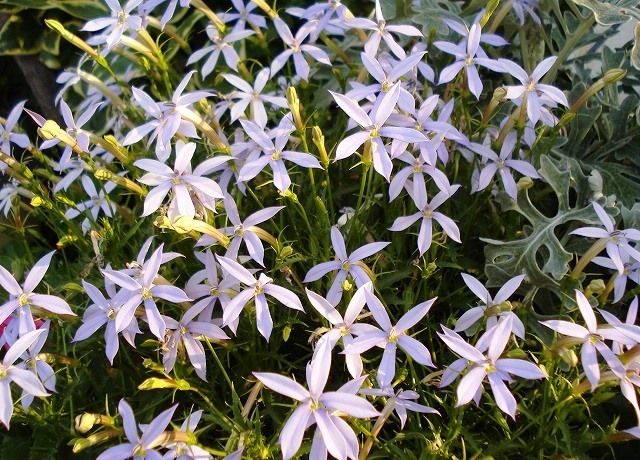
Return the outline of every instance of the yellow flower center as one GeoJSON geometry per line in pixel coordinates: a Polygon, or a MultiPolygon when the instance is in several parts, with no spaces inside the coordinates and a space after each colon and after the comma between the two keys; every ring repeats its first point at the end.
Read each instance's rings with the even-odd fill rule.
{"type": "Polygon", "coordinates": [[[23,293],[18,297],[18,300],[19,306],[24,306],[29,304],[28,295],[29,294],[23,293]]]}

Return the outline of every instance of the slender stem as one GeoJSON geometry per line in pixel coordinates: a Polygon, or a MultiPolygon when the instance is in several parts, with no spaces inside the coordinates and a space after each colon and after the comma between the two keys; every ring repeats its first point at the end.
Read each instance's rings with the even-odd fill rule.
{"type": "Polygon", "coordinates": [[[595,16],[591,14],[591,17],[583,21],[573,34],[568,38],[563,47],[557,55],[557,59],[549,71],[542,80],[543,83],[547,83],[552,82],[555,78],[558,70],[564,63],[568,57],[575,49],[580,40],[593,26],[595,22],[595,16]]]}
{"type": "Polygon", "coordinates": [[[576,281],[580,275],[593,258],[599,254],[606,246],[609,240],[606,238],[602,238],[593,243],[593,244],[581,257],[571,273],[570,278],[576,281]]]}

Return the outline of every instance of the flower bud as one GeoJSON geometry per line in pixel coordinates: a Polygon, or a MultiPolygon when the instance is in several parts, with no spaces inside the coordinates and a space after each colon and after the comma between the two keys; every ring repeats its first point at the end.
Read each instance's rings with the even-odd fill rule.
{"type": "Polygon", "coordinates": [[[314,126],[312,129],[312,139],[314,144],[317,148],[319,153],[320,160],[325,169],[328,167],[330,161],[329,156],[326,150],[325,143],[325,139],[320,127],[314,126]]]}
{"type": "Polygon", "coordinates": [[[604,292],[606,288],[606,283],[601,279],[595,279],[591,280],[589,284],[585,290],[585,296],[587,297],[594,296],[598,296],[604,292]]]}
{"type": "Polygon", "coordinates": [[[111,429],[109,430],[103,430],[93,434],[85,438],[76,438],[71,441],[72,446],[72,450],[74,453],[78,453],[92,446],[100,444],[105,442],[110,439],[117,437],[121,433],[117,430],[111,429]]]}
{"type": "Polygon", "coordinates": [[[48,209],[52,209],[53,207],[52,203],[44,198],[40,196],[37,195],[32,198],[30,202],[31,206],[35,208],[40,207],[44,207],[48,209]]]}
{"type": "Polygon", "coordinates": [[[71,243],[78,241],[78,237],[74,235],[64,235],[56,244],[56,248],[59,250],[63,249],[63,248],[71,243]]]}
{"type": "Polygon", "coordinates": [[[75,430],[80,433],[85,433],[91,430],[96,424],[101,425],[113,425],[113,418],[106,415],[101,414],[89,413],[84,413],[75,417],[75,430]]]}
{"type": "Polygon", "coordinates": [[[517,185],[518,191],[530,189],[533,185],[534,183],[533,179],[527,176],[523,176],[525,177],[522,177],[518,180],[517,185]]]}
{"type": "Polygon", "coordinates": [[[295,127],[299,131],[303,131],[304,127],[300,111],[300,102],[295,88],[291,86],[286,89],[286,97],[289,108],[292,114],[295,127]]]}

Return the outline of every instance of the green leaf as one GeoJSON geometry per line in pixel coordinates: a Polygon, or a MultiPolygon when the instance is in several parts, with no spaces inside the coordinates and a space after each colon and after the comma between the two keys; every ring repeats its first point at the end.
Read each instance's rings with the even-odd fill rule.
{"type": "Polygon", "coordinates": [[[46,10],[55,9],[59,9],[77,18],[84,19],[91,19],[96,17],[103,16],[109,11],[103,2],[92,0],[0,0],[3,5],[12,5],[30,9],[46,10]]]}
{"type": "Polygon", "coordinates": [[[0,31],[0,55],[29,55],[38,53],[41,48],[41,26],[29,15],[24,14],[20,15],[14,15],[10,16],[0,31]]]}
{"type": "Polygon", "coordinates": [[[634,44],[631,50],[630,58],[632,64],[636,69],[640,70],[640,22],[637,22],[634,28],[634,44]]]}
{"type": "Polygon", "coordinates": [[[612,25],[627,22],[631,17],[627,14],[623,13],[624,10],[610,3],[605,3],[595,0],[574,0],[575,3],[583,6],[589,9],[593,12],[597,22],[602,25],[612,25]]]}
{"type": "Polygon", "coordinates": [[[525,237],[517,240],[509,241],[500,241],[481,237],[482,242],[489,243],[485,248],[486,265],[485,270],[488,279],[488,285],[493,287],[502,286],[505,281],[513,277],[525,273],[531,285],[552,290],[558,290],[559,282],[569,270],[569,263],[573,256],[565,250],[556,233],[560,226],[573,221],[578,221],[589,224],[594,224],[598,222],[592,207],[588,202],[590,192],[587,179],[575,159],[569,158],[556,162],[547,156],[541,156],[540,174],[553,190],[558,203],[558,210],[555,216],[547,217],[532,204],[527,190],[519,191],[517,203],[505,194],[498,195],[503,211],[516,211],[530,222],[524,229],[525,237]],[[570,196],[571,188],[577,193],[577,203],[575,207],[571,205],[570,196]]]}

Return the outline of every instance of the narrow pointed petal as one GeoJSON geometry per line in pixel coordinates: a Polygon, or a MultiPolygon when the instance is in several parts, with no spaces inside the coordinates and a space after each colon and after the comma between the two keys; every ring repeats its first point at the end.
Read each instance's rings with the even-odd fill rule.
{"type": "Polygon", "coordinates": [[[296,400],[301,401],[310,397],[310,394],[303,386],[289,378],[275,373],[267,373],[255,372],[252,374],[268,388],[276,392],[296,400]]]}
{"type": "Polygon", "coordinates": [[[501,371],[527,379],[535,379],[546,378],[547,376],[539,367],[532,363],[525,360],[505,358],[506,359],[500,359],[496,361],[496,368],[501,371]]]}
{"type": "Polygon", "coordinates": [[[435,367],[431,357],[431,355],[427,347],[417,340],[411,337],[402,334],[398,339],[398,343],[401,349],[407,353],[412,359],[422,365],[426,366],[435,367]]]}
{"type": "Polygon", "coordinates": [[[40,259],[33,267],[28,274],[25,279],[24,284],[24,292],[28,293],[33,291],[41,281],[49,267],[51,260],[55,251],[51,251],[40,259]]]}
{"type": "Polygon", "coordinates": [[[335,392],[327,392],[322,395],[320,399],[326,407],[330,409],[343,411],[353,417],[360,418],[369,418],[378,416],[380,414],[373,405],[361,397],[347,392],[337,391],[335,392]]]}
{"type": "Polygon", "coordinates": [[[472,400],[480,387],[486,375],[486,372],[483,366],[475,366],[466,373],[459,383],[456,391],[457,399],[456,407],[466,404],[472,400]]]}
{"type": "Polygon", "coordinates": [[[396,324],[395,329],[399,332],[403,332],[412,327],[425,317],[434,303],[436,299],[435,298],[421,303],[417,305],[401,317],[396,324]]]}
{"type": "Polygon", "coordinates": [[[595,332],[597,328],[597,321],[592,307],[588,300],[582,292],[578,290],[575,290],[576,300],[581,313],[590,332],[595,332]]]}
{"type": "Polygon", "coordinates": [[[291,415],[282,429],[279,438],[279,443],[281,447],[283,458],[283,460],[288,460],[294,456],[299,449],[302,442],[303,436],[308,424],[309,417],[311,416],[311,412],[309,409],[308,404],[304,404],[297,407],[291,415]]]}
{"type": "Polygon", "coordinates": [[[513,419],[515,419],[516,406],[517,406],[515,399],[513,395],[505,384],[496,373],[493,373],[488,376],[489,381],[496,404],[501,410],[509,415],[513,419]]]}
{"type": "Polygon", "coordinates": [[[520,275],[513,278],[506,282],[496,295],[494,299],[494,304],[499,304],[504,302],[509,299],[518,288],[524,279],[526,275],[520,275]]]}

